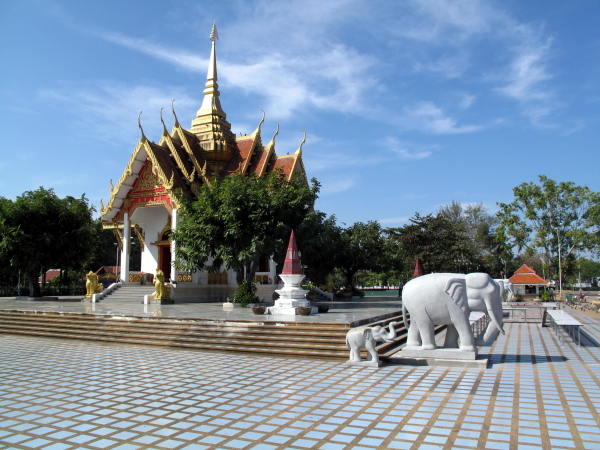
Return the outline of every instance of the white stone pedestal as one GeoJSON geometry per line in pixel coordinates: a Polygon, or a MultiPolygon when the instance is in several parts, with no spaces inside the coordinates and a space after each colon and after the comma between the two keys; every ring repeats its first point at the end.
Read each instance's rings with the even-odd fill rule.
{"type": "Polygon", "coordinates": [[[468,360],[472,361],[477,359],[478,354],[477,351],[461,351],[458,349],[438,348],[433,350],[424,350],[419,347],[404,347],[401,351],[400,356],[404,357],[421,358],[428,358],[452,360],[468,360]]]}
{"type": "Polygon", "coordinates": [[[305,298],[305,296],[308,291],[301,288],[300,284],[305,275],[299,274],[282,274],[281,277],[285,284],[283,288],[275,291],[280,295],[280,298],[275,301],[275,306],[267,308],[267,314],[273,314],[296,315],[298,307],[312,307],[311,315],[318,313],[318,308],[310,305],[310,301],[305,298]]]}

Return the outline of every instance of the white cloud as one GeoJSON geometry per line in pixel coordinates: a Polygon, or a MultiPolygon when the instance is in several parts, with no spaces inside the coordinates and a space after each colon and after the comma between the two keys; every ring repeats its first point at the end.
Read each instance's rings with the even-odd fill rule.
{"type": "Polygon", "coordinates": [[[558,107],[554,94],[547,87],[545,83],[553,77],[548,71],[547,64],[551,41],[547,41],[546,45],[530,46],[524,46],[517,51],[517,55],[504,75],[505,82],[497,91],[506,96],[515,99],[521,103],[525,114],[531,118],[534,123],[538,123],[558,107]]]}
{"type": "Polygon", "coordinates": [[[401,159],[408,160],[418,160],[430,157],[432,154],[433,147],[425,147],[421,146],[417,147],[411,144],[400,142],[397,138],[391,137],[384,138],[383,144],[386,149],[398,155],[401,159]]]}
{"type": "Polygon", "coordinates": [[[461,100],[459,104],[461,108],[466,109],[473,105],[476,99],[476,95],[464,94],[463,99],[461,100]]]}
{"type": "Polygon", "coordinates": [[[480,130],[482,126],[470,125],[457,126],[458,120],[446,115],[443,110],[430,101],[422,101],[411,107],[405,108],[405,115],[404,119],[405,123],[413,128],[428,131],[435,134],[454,134],[474,132],[480,130]]]}
{"type": "MultiPolygon", "coordinates": [[[[374,58],[368,55],[361,54],[354,49],[341,44],[323,44],[318,49],[312,48],[310,53],[296,52],[290,48],[286,54],[265,49],[263,53],[251,59],[250,63],[232,63],[226,58],[217,56],[220,81],[247,93],[265,96],[269,113],[281,118],[288,118],[296,111],[302,108],[313,106],[326,110],[351,111],[360,104],[368,87],[364,85],[365,71],[374,64],[374,58]]],[[[158,44],[145,39],[129,37],[119,33],[103,30],[93,30],[92,34],[99,38],[173,64],[183,69],[204,73],[208,65],[208,60],[181,49],[158,44]]],[[[371,83],[376,84],[376,79],[371,75],[371,83]]]]}
{"type": "Polygon", "coordinates": [[[337,194],[348,190],[355,186],[357,182],[356,178],[352,175],[341,177],[329,177],[322,181],[321,195],[325,196],[326,195],[337,194]]]}
{"type": "Polygon", "coordinates": [[[69,111],[75,116],[74,123],[78,132],[88,135],[93,132],[95,140],[99,138],[109,142],[117,141],[118,144],[132,145],[140,134],[137,124],[138,113],[142,110],[141,122],[148,139],[158,141],[163,132],[159,116],[160,110],[164,106],[163,116],[169,132],[174,120],[171,113],[171,101],[176,98],[175,107],[178,117],[187,118],[191,116],[191,112],[198,102],[192,99],[182,90],[174,87],[142,85],[132,86],[112,81],[101,81],[93,83],[64,83],[56,88],[43,90],[39,94],[42,100],[54,103],[63,110],[69,111]]]}
{"type": "MultiPolygon", "coordinates": [[[[539,25],[520,22],[492,3],[466,0],[408,1],[391,4],[381,1],[333,0],[325,2],[317,0],[278,2],[258,0],[250,3],[238,2],[235,7],[236,15],[223,22],[222,36],[227,36],[226,52],[219,57],[219,75],[223,84],[251,95],[261,96],[269,113],[282,119],[312,108],[356,114],[368,114],[372,117],[393,115],[393,111],[385,111],[378,93],[386,95],[390,86],[378,77],[385,72],[388,57],[395,58],[400,66],[439,74],[449,79],[470,77],[481,82],[483,87],[519,102],[524,113],[536,123],[557,108],[557,103],[549,100],[552,95],[545,84],[551,77],[547,64],[552,44],[539,25]],[[372,44],[364,48],[362,43],[340,37],[346,34],[341,30],[360,30],[372,44]],[[494,48],[494,58],[481,57],[490,48],[494,48]],[[482,77],[482,73],[494,74],[482,77]]],[[[133,37],[108,30],[84,30],[109,42],[137,51],[187,70],[204,74],[207,65],[208,45],[198,54],[173,45],[158,43],[153,39],[133,37]]],[[[412,119],[404,122],[407,127],[437,134],[471,133],[481,128],[473,125],[460,126],[437,106],[442,100],[429,101],[416,99],[416,105],[408,109],[412,119]]],[[[467,97],[459,105],[466,110],[474,99],[467,97]]]]}

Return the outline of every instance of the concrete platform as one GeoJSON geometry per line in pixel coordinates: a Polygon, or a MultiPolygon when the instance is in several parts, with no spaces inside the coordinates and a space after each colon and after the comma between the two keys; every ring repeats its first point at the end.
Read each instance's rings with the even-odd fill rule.
{"type": "Polygon", "coordinates": [[[119,315],[133,317],[155,317],[189,319],[199,319],[231,321],[324,323],[344,323],[352,327],[358,326],[401,314],[401,303],[397,297],[376,297],[354,298],[348,301],[320,302],[330,306],[329,312],[325,313],[306,316],[294,315],[253,315],[251,308],[233,308],[224,310],[221,303],[191,303],[167,305],[154,304],[110,303],[93,303],[77,301],[81,297],[61,297],[55,301],[37,301],[33,302],[18,300],[14,298],[0,298],[0,310],[21,311],[41,311],[97,314],[102,315],[119,315]]]}

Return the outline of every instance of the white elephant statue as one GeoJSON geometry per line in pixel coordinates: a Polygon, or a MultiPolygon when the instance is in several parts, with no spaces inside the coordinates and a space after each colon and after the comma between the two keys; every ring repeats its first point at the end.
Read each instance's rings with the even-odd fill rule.
{"type": "Polygon", "coordinates": [[[379,363],[379,358],[376,349],[376,342],[381,341],[388,342],[392,340],[397,336],[394,327],[398,322],[391,322],[389,325],[389,333],[385,331],[385,328],[380,326],[360,328],[361,329],[353,329],[348,332],[346,336],[346,344],[350,351],[349,362],[358,362],[362,361],[360,350],[364,348],[367,350],[367,361],[374,361],[375,363],[379,363]]]}
{"type": "Polygon", "coordinates": [[[476,351],[476,346],[484,345],[494,340],[497,331],[504,333],[502,326],[502,288],[486,273],[457,274],[444,273],[426,275],[413,279],[405,285],[402,303],[403,319],[406,326],[406,311],[410,312],[411,322],[408,331],[407,348],[419,348],[423,350],[432,350],[436,348],[434,328],[439,325],[447,325],[444,348],[458,348],[463,351],[476,351]],[[470,311],[480,311],[488,314],[491,320],[482,339],[475,341],[469,319],[470,311]],[[457,342],[460,338],[460,348],[457,342]]]}
{"type": "Polygon", "coordinates": [[[510,301],[514,298],[515,294],[515,291],[513,283],[510,280],[506,279],[494,279],[499,285],[503,290],[502,296],[504,299],[504,301],[510,301]]]}

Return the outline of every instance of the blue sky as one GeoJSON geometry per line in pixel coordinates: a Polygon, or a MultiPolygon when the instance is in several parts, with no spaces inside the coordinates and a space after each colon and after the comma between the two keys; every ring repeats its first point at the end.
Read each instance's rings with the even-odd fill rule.
{"type": "MultiPolygon", "coordinates": [[[[528,1],[312,1],[156,1],[0,0],[0,195],[9,198],[38,187],[54,188],[60,196],[85,194],[95,206],[109,198],[109,180],[119,178],[139,138],[138,112],[149,140],[161,139],[160,108],[169,111],[172,98],[181,124],[188,128],[202,100],[210,49],[209,32],[216,19],[220,39],[217,48],[221,102],[235,134],[253,132],[265,109],[264,141],[268,143],[278,121],[281,127],[276,146],[279,155],[295,151],[307,131],[303,154],[308,176],[317,178],[323,185],[317,208],[347,223],[377,219],[385,226],[400,226],[416,213],[427,214],[454,200],[464,203],[482,203],[495,213],[496,203],[511,201],[513,187],[543,174],[558,181],[572,181],[600,192],[600,2],[528,1]]],[[[169,129],[174,121],[170,112],[164,115],[169,129]]]]}

